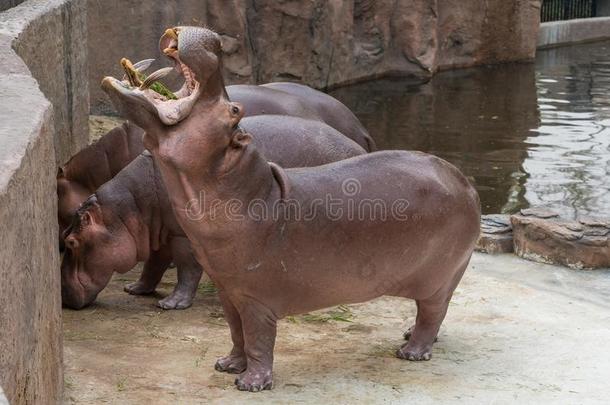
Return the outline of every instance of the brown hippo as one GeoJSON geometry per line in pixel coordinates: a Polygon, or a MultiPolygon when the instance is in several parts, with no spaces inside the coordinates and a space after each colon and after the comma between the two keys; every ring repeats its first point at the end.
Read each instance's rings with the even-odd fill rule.
{"type": "MultiPolygon", "coordinates": [[[[148,294],[153,292],[172,261],[177,265],[178,281],[172,294],[158,302],[163,309],[183,309],[191,305],[202,275],[202,268],[193,257],[189,242],[176,220],[163,183],[150,155],[146,153],[139,156],[112,179],[100,187],[94,195],[87,200],[73,217],[72,224],[65,233],[66,251],[62,260],[62,302],[68,307],[79,309],[93,302],[100,291],[108,284],[113,272],[124,273],[130,270],[139,262],[146,262],[140,280],[124,287],[131,294],[148,294]]],[[[267,158],[285,167],[315,166],[366,153],[360,146],[324,123],[295,117],[270,115],[245,118],[241,125],[254,135],[254,142],[267,158]]]]}
{"type": "Polygon", "coordinates": [[[398,357],[411,360],[427,360],[452,295],[468,264],[479,232],[480,205],[477,193],[458,169],[437,157],[417,152],[398,151],[376,152],[313,168],[283,169],[266,161],[250,137],[239,125],[244,109],[237,103],[229,102],[222,93],[211,95],[201,90],[201,82],[206,82],[206,72],[199,69],[197,31],[188,27],[177,30],[172,52],[179,55],[188,90],[173,102],[158,99],[146,91],[128,86],[110,77],[104,79],[103,86],[120,112],[146,130],[144,141],[160,170],[178,221],[189,239],[196,258],[219,289],[219,294],[231,332],[233,347],[229,355],[216,361],[216,370],[240,373],[235,382],[239,390],[257,391],[272,388],[272,367],[277,321],[285,316],[316,310],[337,304],[363,302],[385,294],[417,300],[417,316],[408,341],[397,352],[398,357]]]}
{"type": "Polygon", "coordinates": [[[143,130],[128,122],[110,131],[93,144],[85,148],[75,155],[63,166],[58,169],[57,178],[58,212],[58,217],[60,237],[60,248],[63,244],[63,233],[70,224],[73,215],[80,205],[84,201],[100,186],[112,178],[144,150],[142,143],[143,130]]]}

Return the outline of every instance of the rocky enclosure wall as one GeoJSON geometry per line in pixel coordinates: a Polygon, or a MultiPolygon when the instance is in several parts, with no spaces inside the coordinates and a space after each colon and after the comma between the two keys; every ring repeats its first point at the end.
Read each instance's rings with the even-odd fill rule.
{"type": "Polygon", "coordinates": [[[0,0],[0,11],[3,11],[15,6],[23,2],[25,0],[0,0]]]}
{"type": "Polygon", "coordinates": [[[62,336],[56,196],[56,163],[66,159],[86,144],[87,136],[88,97],[86,71],[86,2],[79,0],[29,0],[0,14],[0,224],[2,228],[0,235],[0,384],[11,404],[49,404],[61,402],[62,378],[62,336]]]}
{"type": "Polygon", "coordinates": [[[135,60],[159,56],[156,43],[164,28],[178,24],[207,26],[222,34],[225,54],[225,75],[229,83],[256,83],[294,79],[321,89],[370,78],[392,75],[409,75],[428,76],[440,69],[530,59],[534,57],[540,10],[540,0],[214,0],[171,0],[160,2],[145,0],[89,0],[89,36],[91,102],[94,112],[109,112],[113,109],[97,85],[106,74],[120,75],[118,62],[123,56],[135,60]]]}

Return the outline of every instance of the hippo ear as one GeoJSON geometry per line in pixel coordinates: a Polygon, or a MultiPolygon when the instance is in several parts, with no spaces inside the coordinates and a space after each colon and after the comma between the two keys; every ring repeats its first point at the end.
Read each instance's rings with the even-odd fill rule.
{"type": "Polygon", "coordinates": [[[231,140],[231,146],[235,148],[243,148],[250,144],[252,140],[252,136],[248,133],[242,130],[237,130],[239,131],[235,131],[231,140]]]}
{"type": "Polygon", "coordinates": [[[73,250],[77,249],[79,246],[79,242],[77,238],[72,234],[71,234],[67,236],[64,241],[65,245],[68,249],[73,250]]]}
{"type": "Polygon", "coordinates": [[[101,208],[97,202],[91,202],[87,209],[80,213],[80,220],[81,226],[85,227],[94,224],[99,224],[103,222],[101,208]]]}

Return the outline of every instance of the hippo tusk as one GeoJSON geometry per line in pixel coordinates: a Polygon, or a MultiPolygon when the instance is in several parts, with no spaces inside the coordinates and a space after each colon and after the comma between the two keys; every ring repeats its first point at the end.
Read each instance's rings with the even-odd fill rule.
{"type": "Polygon", "coordinates": [[[168,47],[163,50],[163,53],[168,56],[172,57],[177,53],[177,49],[172,47],[168,47]]]}
{"type": "Polygon", "coordinates": [[[133,64],[133,67],[140,72],[143,72],[150,68],[150,67],[155,60],[156,59],[146,59],[133,64]]]}
{"type": "MultiPolygon", "coordinates": [[[[126,72],[131,67],[136,73],[141,73],[147,70],[151,66],[155,59],[145,59],[129,66],[122,60],[121,64],[126,72]]],[[[138,85],[133,83],[128,74],[125,74],[122,79],[122,81],[129,81],[132,86],[135,87],[138,85]]]]}
{"type": "Polygon", "coordinates": [[[178,36],[177,31],[175,28],[170,28],[165,31],[164,36],[166,36],[172,39],[177,40],[178,40],[178,36]]]}
{"type": "Polygon", "coordinates": [[[149,88],[157,81],[165,77],[171,73],[174,69],[173,67],[167,67],[158,70],[150,74],[143,82],[140,86],[140,90],[144,90],[149,88]]]}
{"type": "Polygon", "coordinates": [[[134,67],[132,63],[129,59],[122,58],[120,62],[122,67],[125,72],[125,79],[127,79],[132,87],[139,87],[142,83],[138,76],[138,71],[134,67]]]}

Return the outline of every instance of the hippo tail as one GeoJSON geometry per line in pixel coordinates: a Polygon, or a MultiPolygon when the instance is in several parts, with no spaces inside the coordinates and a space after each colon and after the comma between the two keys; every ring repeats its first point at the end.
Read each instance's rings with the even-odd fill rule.
{"type": "Polygon", "coordinates": [[[363,130],[366,144],[367,144],[367,147],[365,148],[370,154],[370,152],[374,152],[377,150],[377,146],[375,142],[371,136],[365,131],[367,130],[363,130]]]}

